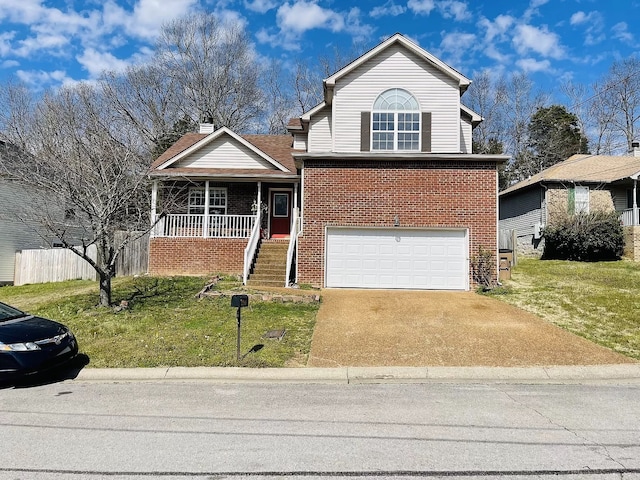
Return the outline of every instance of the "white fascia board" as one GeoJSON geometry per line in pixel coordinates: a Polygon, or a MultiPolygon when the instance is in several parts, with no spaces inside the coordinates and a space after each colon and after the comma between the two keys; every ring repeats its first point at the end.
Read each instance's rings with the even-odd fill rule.
{"type": "MultiPolygon", "coordinates": [[[[458,81],[459,87],[463,92],[471,84],[471,80],[460,73],[425,50],[398,33],[396,33],[388,39],[361,56],[348,65],[324,80],[326,91],[326,95],[331,96],[337,80],[357,68],[361,65],[377,55],[382,51],[394,44],[399,43],[420,57],[432,64],[444,73],[458,81]]],[[[324,100],[328,103],[331,103],[329,98],[324,100]]]]}
{"type": "Polygon", "coordinates": [[[252,144],[241,137],[227,127],[222,127],[196,143],[190,147],[181,152],[158,167],[157,170],[163,170],[182,159],[195,152],[214,140],[226,134],[239,143],[248,148],[279,170],[286,172],[287,170],[275,160],[252,144]]]}
{"type": "Polygon", "coordinates": [[[461,103],[460,106],[461,111],[465,113],[471,117],[471,122],[476,124],[481,122],[485,119],[484,118],[461,103]]]}
{"type": "Polygon", "coordinates": [[[323,101],[305,113],[300,117],[301,121],[305,122],[309,122],[311,117],[311,116],[320,111],[326,107],[327,103],[323,101]]]}

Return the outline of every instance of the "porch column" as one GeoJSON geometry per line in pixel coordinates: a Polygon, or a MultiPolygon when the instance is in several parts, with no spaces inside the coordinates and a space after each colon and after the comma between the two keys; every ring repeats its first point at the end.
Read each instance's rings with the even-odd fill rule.
{"type": "MultiPolygon", "coordinates": [[[[261,198],[262,182],[258,180],[257,185],[257,201],[256,222],[260,223],[260,224],[257,229],[261,229],[262,217],[262,206],[261,198]]],[[[261,236],[261,232],[259,230],[259,234],[258,238],[262,237],[261,236]]]]}
{"type": "Polygon", "coordinates": [[[633,225],[635,226],[639,225],[639,216],[637,200],[637,178],[633,178],[633,195],[632,193],[633,200],[633,225]]]}
{"type": "Polygon", "coordinates": [[[152,231],[152,236],[155,236],[157,230],[156,228],[157,204],[158,185],[158,181],[156,180],[152,181],[151,203],[151,219],[150,217],[152,231]]]}
{"type": "Polygon", "coordinates": [[[203,231],[202,233],[205,238],[209,236],[208,234],[209,228],[209,207],[210,201],[209,197],[210,189],[209,181],[207,179],[205,182],[205,203],[204,208],[203,231]]]}

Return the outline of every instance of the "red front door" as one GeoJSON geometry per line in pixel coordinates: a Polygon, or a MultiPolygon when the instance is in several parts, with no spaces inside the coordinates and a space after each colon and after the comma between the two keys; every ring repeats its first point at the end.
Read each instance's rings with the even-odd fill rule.
{"type": "Polygon", "coordinates": [[[280,191],[276,190],[270,192],[270,234],[271,238],[283,238],[290,235],[291,221],[291,197],[292,195],[290,191],[280,191]]]}

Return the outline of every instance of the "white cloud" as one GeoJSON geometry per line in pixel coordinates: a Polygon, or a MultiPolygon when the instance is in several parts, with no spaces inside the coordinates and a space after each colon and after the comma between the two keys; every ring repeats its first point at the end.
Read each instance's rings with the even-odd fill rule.
{"type": "Polygon", "coordinates": [[[524,21],[528,21],[534,16],[539,14],[538,8],[544,5],[550,1],[548,0],[531,0],[529,6],[525,12],[524,11],[523,17],[524,21]]]}
{"type": "Polygon", "coordinates": [[[425,15],[429,15],[436,5],[434,0],[408,0],[407,6],[413,13],[418,14],[425,15]]]}
{"type": "Polygon", "coordinates": [[[244,0],[244,6],[249,10],[254,11],[260,13],[265,13],[270,10],[274,8],[278,5],[278,2],[274,0],[251,0],[253,1],[244,0]]]}
{"type": "Polygon", "coordinates": [[[463,56],[473,50],[477,39],[476,35],[470,33],[456,32],[445,34],[440,45],[442,55],[446,57],[446,63],[458,66],[462,63],[463,56]]]}
{"type": "Polygon", "coordinates": [[[626,43],[632,44],[634,41],[634,35],[628,31],[628,26],[626,22],[620,22],[612,27],[613,37],[626,43]]]}
{"type": "Polygon", "coordinates": [[[290,32],[294,32],[300,34],[308,30],[318,28],[322,28],[337,32],[343,30],[345,25],[343,16],[331,10],[323,8],[313,1],[301,0],[296,0],[292,5],[286,3],[280,7],[277,12],[277,22],[282,32],[286,35],[290,32]]]}
{"type": "Polygon", "coordinates": [[[0,34],[0,56],[4,56],[12,52],[11,40],[15,37],[15,32],[7,32],[0,34]]]}
{"type": "Polygon", "coordinates": [[[441,14],[445,18],[452,18],[456,21],[462,21],[471,19],[472,17],[471,13],[467,10],[467,4],[463,2],[455,0],[445,0],[439,2],[437,6],[441,14]]]}
{"type": "Polygon", "coordinates": [[[12,68],[20,65],[21,64],[17,61],[13,60],[6,60],[0,64],[0,68],[12,68]]]}
{"type": "Polygon", "coordinates": [[[385,16],[397,16],[402,14],[406,11],[406,7],[396,4],[393,0],[389,0],[382,5],[374,7],[369,14],[371,17],[378,18],[385,16]]]}
{"type": "Polygon", "coordinates": [[[57,55],[62,51],[62,47],[69,45],[70,40],[69,36],[62,34],[54,34],[50,35],[46,34],[39,34],[34,37],[30,37],[16,43],[20,46],[13,49],[13,54],[20,57],[28,57],[39,51],[50,51],[57,55]]]}
{"type": "Polygon", "coordinates": [[[441,43],[441,47],[448,53],[457,52],[462,52],[460,51],[471,49],[476,42],[476,35],[468,33],[457,32],[446,34],[441,43]]]}
{"type": "Polygon", "coordinates": [[[493,22],[483,16],[478,22],[479,26],[485,29],[485,42],[492,42],[496,39],[503,40],[507,32],[510,31],[516,20],[512,17],[507,15],[499,15],[493,22]]]}
{"type": "Polygon", "coordinates": [[[76,59],[85,70],[87,70],[91,78],[96,78],[105,71],[123,71],[129,64],[128,62],[117,58],[109,52],[100,52],[92,48],[88,48],[80,55],[76,59]]]}
{"type": "Polygon", "coordinates": [[[192,12],[198,4],[198,0],[173,0],[169,2],[161,0],[138,0],[131,11],[124,9],[113,1],[109,0],[103,6],[103,17],[105,26],[109,32],[113,32],[122,27],[131,35],[148,40],[155,38],[158,34],[163,24],[192,12]]]}
{"type": "Polygon", "coordinates": [[[551,65],[549,60],[544,60],[540,61],[530,58],[524,58],[516,61],[516,65],[522,70],[526,72],[544,72],[550,70],[551,65]]]}
{"type": "Polygon", "coordinates": [[[347,13],[345,21],[346,21],[346,29],[355,41],[364,41],[370,39],[373,34],[374,30],[373,26],[361,23],[361,13],[360,8],[354,7],[347,13]]]}
{"type": "Polygon", "coordinates": [[[16,73],[17,77],[24,82],[37,88],[42,88],[42,86],[54,83],[59,84],[70,83],[74,81],[70,77],[69,78],[64,70],[58,70],[47,72],[41,70],[39,71],[30,71],[18,70],[16,73]]]}
{"type": "Polygon", "coordinates": [[[595,45],[605,40],[606,38],[603,31],[604,29],[604,18],[600,12],[594,11],[587,13],[582,11],[578,11],[571,16],[570,21],[570,25],[577,27],[585,26],[585,38],[584,45],[595,45]]]}
{"type": "Polygon", "coordinates": [[[549,31],[545,26],[539,28],[531,25],[523,24],[516,26],[513,39],[513,43],[517,51],[522,55],[532,51],[546,57],[558,59],[565,57],[564,49],[560,43],[559,35],[549,31]]]}

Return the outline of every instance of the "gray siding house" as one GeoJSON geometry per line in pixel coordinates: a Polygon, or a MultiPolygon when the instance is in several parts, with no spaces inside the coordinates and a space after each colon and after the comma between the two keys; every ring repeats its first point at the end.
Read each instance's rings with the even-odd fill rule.
{"type": "Polygon", "coordinates": [[[625,255],[640,261],[640,220],[638,178],[640,174],[640,148],[635,148],[630,156],[576,155],[508,188],[499,193],[499,227],[501,231],[514,231],[517,238],[517,248],[520,253],[541,254],[541,233],[545,226],[564,216],[582,212],[605,211],[619,211],[621,222],[625,229],[626,242],[625,255]]]}

